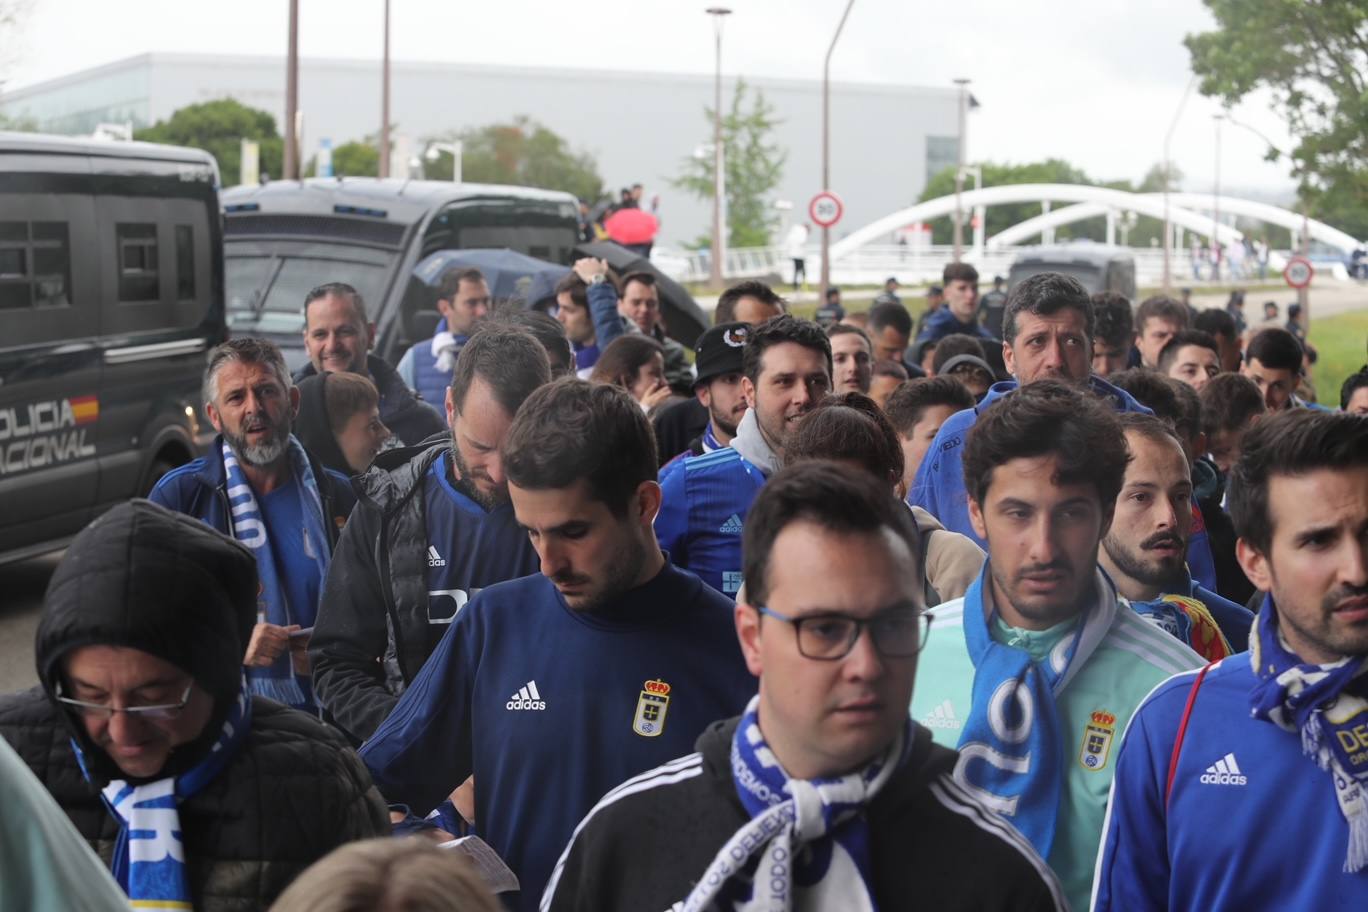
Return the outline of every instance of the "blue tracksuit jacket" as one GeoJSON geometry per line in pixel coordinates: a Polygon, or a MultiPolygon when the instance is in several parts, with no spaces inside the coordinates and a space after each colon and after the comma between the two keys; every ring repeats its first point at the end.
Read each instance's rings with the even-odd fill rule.
{"type": "MultiPolygon", "coordinates": [[[[977,535],[969,520],[962,461],[964,444],[968,433],[980,414],[999,398],[1017,389],[1017,381],[1004,381],[993,385],[982,401],[973,408],[955,413],[942,425],[918,470],[907,499],[911,505],[921,507],[938,519],[945,528],[966,535],[982,548],[987,549],[987,543],[977,535]]],[[[1092,392],[1110,401],[1118,411],[1151,414],[1150,410],[1123,391],[1092,375],[1089,380],[1092,392]]]]}
{"type": "Polygon", "coordinates": [[[929,340],[938,341],[948,335],[955,334],[963,334],[977,337],[983,340],[995,340],[994,336],[980,325],[976,320],[966,324],[957,319],[947,306],[942,306],[928,317],[914,344],[929,340]]]}
{"type": "Polygon", "coordinates": [[[732,447],[724,447],[711,453],[675,460],[664,468],[660,477],[662,504],[654,525],[658,541],[677,566],[687,568],[724,595],[734,598],[742,582],[742,531],[747,512],[766,479],[760,468],[746,460],[732,447]]]}

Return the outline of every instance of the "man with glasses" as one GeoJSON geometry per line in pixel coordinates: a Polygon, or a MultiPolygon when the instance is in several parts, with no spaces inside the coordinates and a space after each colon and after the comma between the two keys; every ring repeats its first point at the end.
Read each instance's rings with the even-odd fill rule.
{"type": "Polygon", "coordinates": [[[737,634],[750,671],[760,679],[759,691],[742,716],[712,725],[697,741],[698,751],[635,777],[607,794],[580,824],[547,885],[542,912],[702,908],[914,909],[955,908],[994,910],[1064,908],[1058,883],[1031,847],[951,777],[956,757],[905,715],[926,626],[917,533],[910,515],[877,479],[824,462],[808,462],[780,471],[756,498],[744,534],[747,599],[733,609],[737,634]]]}
{"type": "Polygon", "coordinates": [[[1014,825],[1057,872],[1072,908],[1086,910],[1113,770],[1115,747],[1137,705],[1161,680],[1203,664],[1194,652],[1129,608],[1097,565],[1099,545],[1111,525],[1129,456],[1121,424],[1111,404],[1070,383],[1040,379],[985,408],[968,434],[963,467],[971,520],[989,555],[982,572],[964,597],[934,608],[931,636],[923,655],[912,713],[943,744],[960,748],[954,778],[1014,825]]]}
{"type": "Polygon", "coordinates": [[[35,644],[41,687],[0,700],[0,732],[64,810],[83,838],[102,856],[135,908],[218,910],[267,907],[298,874],[338,845],[389,832],[387,813],[363,766],[335,731],[303,713],[250,694],[240,663],[257,616],[257,564],[249,549],[196,520],[139,499],[115,507],[80,533],[71,544],[48,586],[35,644]]]}

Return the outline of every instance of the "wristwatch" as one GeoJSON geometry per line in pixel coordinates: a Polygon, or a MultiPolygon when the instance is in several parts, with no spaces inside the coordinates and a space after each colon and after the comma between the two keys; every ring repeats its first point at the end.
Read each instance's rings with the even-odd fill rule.
{"type": "Polygon", "coordinates": [[[589,284],[592,286],[601,284],[606,281],[606,276],[602,273],[596,273],[591,276],[589,284]]]}

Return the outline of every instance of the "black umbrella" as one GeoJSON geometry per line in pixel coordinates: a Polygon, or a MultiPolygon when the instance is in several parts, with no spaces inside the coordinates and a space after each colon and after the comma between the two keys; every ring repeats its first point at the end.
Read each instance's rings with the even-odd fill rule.
{"type": "Polygon", "coordinates": [[[429,287],[436,288],[446,273],[455,268],[474,267],[483,271],[494,300],[523,300],[530,306],[553,297],[555,284],[570,271],[567,267],[537,259],[509,249],[445,249],[432,253],[414,268],[414,276],[429,287]]]}
{"type": "Polygon", "coordinates": [[[684,288],[653,265],[648,259],[613,242],[601,241],[581,244],[575,248],[576,254],[602,259],[619,275],[637,271],[646,271],[656,276],[667,333],[670,337],[691,348],[702,333],[711,326],[711,321],[693,298],[684,288]]]}

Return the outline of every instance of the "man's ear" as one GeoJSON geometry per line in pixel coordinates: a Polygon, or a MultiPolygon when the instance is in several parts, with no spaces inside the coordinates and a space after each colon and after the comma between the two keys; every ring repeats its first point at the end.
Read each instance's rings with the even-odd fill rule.
{"type": "Polygon", "coordinates": [[[738,639],[748,670],[757,677],[761,677],[763,668],[760,651],[760,616],[755,607],[739,601],[734,607],[734,618],[738,639]]]}
{"type": "Polygon", "coordinates": [[[749,377],[743,376],[741,382],[741,388],[744,399],[748,408],[753,409],[756,407],[755,402],[755,386],[749,377]]]}
{"type": "Polygon", "coordinates": [[[1011,376],[1015,377],[1016,373],[1014,353],[1012,347],[1005,339],[1002,344],[1004,365],[1006,370],[1011,376]]]}
{"type": "Polygon", "coordinates": [[[206,402],[204,407],[205,413],[216,432],[222,433],[223,428],[221,416],[212,402],[206,402]]]}
{"type": "Polygon", "coordinates": [[[980,539],[987,540],[987,531],[981,507],[977,500],[972,497],[968,497],[968,511],[971,524],[975,532],[980,539]]]}
{"type": "Polygon", "coordinates": [[[651,528],[660,508],[662,501],[662,493],[660,485],[655,480],[649,480],[641,483],[635,492],[634,501],[640,519],[647,528],[651,528]]]}
{"type": "Polygon", "coordinates": [[[1236,543],[1236,557],[1242,569],[1251,583],[1259,590],[1263,592],[1270,592],[1273,580],[1271,566],[1266,556],[1241,536],[1236,543]]]}
{"type": "Polygon", "coordinates": [[[374,347],[376,331],[376,323],[372,321],[366,324],[367,344],[367,349],[368,353],[374,347]]]}
{"type": "Polygon", "coordinates": [[[445,409],[448,428],[454,433],[457,416],[455,407],[453,391],[449,384],[445,391],[445,409]]]}
{"type": "Polygon", "coordinates": [[[289,390],[290,415],[292,421],[297,419],[299,413],[301,401],[301,394],[297,386],[292,385],[289,390]]]}

